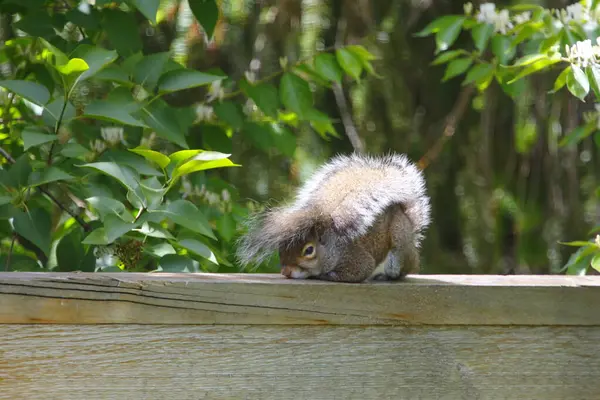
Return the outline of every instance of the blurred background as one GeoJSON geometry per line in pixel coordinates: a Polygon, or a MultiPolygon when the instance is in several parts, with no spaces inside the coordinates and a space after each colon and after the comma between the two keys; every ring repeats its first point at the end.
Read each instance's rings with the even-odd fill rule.
{"type": "MultiPolygon", "coordinates": [[[[245,143],[244,136],[234,137],[232,158],[246,167],[223,172],[239,191],[240,199],[250,199],[261,203],[289,198],[297,186],[321,163],[334,154],[353,152],[352,135],[357,135],[366,151],[376,153],[391,151],[406,153],[424,167],[433,206],[433,222],[423,246],[423,273],[555,273],[561,270],[574,248],[561,245],[557,241],[583,240],[600,215],[598,185],[600,166],[598,135],[589,137],[577,146],[558,147],[560,136],[581,124],[582,116],[594,104],[585,104],[564,91],[554,96],[547,95],[555,77],[540,75],[528,80],[526,87],[515,102],[493,83],[483,97],[461,84],[460,78],[441,83],[444,67],[429,65],[434,58],[435,43],[432,37],[418,38],[413,35],[438,16],[463,13],[463,3],[454,1],[408,0],[287,0],[271,1],[223,0],[224,20],[219,24],[215,46],[205,47],[201,37],[187,32],[180,50],[189,52],[189,63],[199,67],[219,67],[236,77],[250,70],[263,77],[278,69],[280,57],[296,60],[338,43],[361,43],[380,58],[373,63],[380,78],[369,76],[358,83],[346,81],[342,93],[326,92],[319,98],[317,108],[335,118],[339,139],[324,140],[310,128],[297,130],[298,146],[294,157],[270,156],[245,143]]],[[[542,6],[561,8],[572,2],[565,1],[537,1],[542,6]]],[[[499,7],[518,3],[498,2],[499,7]]]]}

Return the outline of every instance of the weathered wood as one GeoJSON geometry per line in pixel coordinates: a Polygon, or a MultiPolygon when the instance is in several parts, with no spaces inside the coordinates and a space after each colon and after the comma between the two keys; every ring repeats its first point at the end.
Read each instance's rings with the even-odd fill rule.
{"type": "Polygon", "coordinates": [[[249,326],[81,325],[0,325],[0,398],[13,400],[152,399],[312,399],[545,399],[597,399],[600,394],[600,329],[593,327],[370,327],[312,326],[249,326]]]}
{"type": "Polygon", "coordinates": [[[288,280],[277,275],[170,274],[0,273],[0,323],[43,323],[94,324],[112,323],[141,324],[274,324],[403,325],[581,325],[600,326],[600,289],[600,277],[529,276],[413,276],[405,282],[383,283],[346,284],[311,281],[288,280]]]}

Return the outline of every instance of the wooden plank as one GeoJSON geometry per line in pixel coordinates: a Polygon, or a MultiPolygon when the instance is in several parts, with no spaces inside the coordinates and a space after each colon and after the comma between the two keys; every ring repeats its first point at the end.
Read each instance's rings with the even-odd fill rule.
{"type": "Polygon", "coordinates": [[[591,399],[598,398],[600,391],[600,327],[397,327],[283,326],[252,326],[78,325],[0,325],[0,398],[14,400],[149,399],[312,399],[591,399]]]}
{"type": "Polygon", "coordinates": [[[351,284],[290,280],[274,275],[174,274],[0,273],[0,324],[21,323],[57,323],[80,324],[128,323],[145,324],[259,324],[374,325],[565,325],[600,326],[600,309],[594,305],[600,304],[600,277],[530,276],[411,276],[407,282],[351,284]]]}

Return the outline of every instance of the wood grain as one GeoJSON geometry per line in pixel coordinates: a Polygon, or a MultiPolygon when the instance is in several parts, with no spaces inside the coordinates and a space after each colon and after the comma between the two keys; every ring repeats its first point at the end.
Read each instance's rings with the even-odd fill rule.
{"type": "Polygon", "coordinates": [[[0,273],[0,324],[44,323],[55,324],[222,324],[381,325],[505,325],[544,326],[561,325],[600,326],[600,277],[530,276],[412,276],[406,282],[346,284],[311,281],[286,280],[278,275],[170,274],[0,273]]]}
{"type": "Polygon", "coordinates": [[[600,327],[352,327],[330,326],[269,326],[61,325],[0,325],[0,399],[15,400],[150,399],[277,399],[527,399],[598,399],[600,390],[600,327]]]}

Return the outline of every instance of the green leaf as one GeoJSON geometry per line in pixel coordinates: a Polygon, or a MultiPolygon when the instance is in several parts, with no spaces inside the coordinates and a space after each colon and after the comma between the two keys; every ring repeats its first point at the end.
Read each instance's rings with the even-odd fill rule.
{"type": "Polygon", "coordinates": [[[158,214],[163,215],[175,223],[184,227],[192,231],[206,236],[216,240],[209,223],[205,216],[202,214],[194,204],[186,200],[176,200],[158,210],[151,212],[154,214],[158,214]]]}
{"type": "Polygon", "coordinates": [[[157,22],[156,18],[160,3],[160,0],[129,0],[129,2],[133,4],[150,22],[155,25],[157,22]]]}
{"type": "Polygon", "coordinates": [[[539,71],[547,67],[556,63],[560,62],[560,57],[555,56],[551,58],[546,58],[540,59],[529,64],[522,70],[512,79],[507,82],[510,85],[522,78],[531,74],[539,71]]]}
{"type": "MultiPolygon", "coordinates": [[[[64,105],[64,96],[61,95],[55,98],[55,99],[45,106],[42,115],[42,119],[45,125],[54,129],[59,118],[64,105]]],[[[63,126],[72,119],[76,117],[76,112],[75,108],[71,102],[69,101],[66,108],[62,115],[62,122],[63,126]]]]}
{"type": "Polygon", "coordinates": [[[569,65],[560,73],[556,80],[554,84],[553,90],[549,93],[554,93],[561,89],[566,83],[567,79],[567,74],[568,76],[571,72],[571,66],[569,65]]]}
{"type": "Polygon", "coordinates": [[[571,65],[571,70],[567,77],[567,88],[571,93],[582,101],[584,101],[585,96],[587,95],[590,89],[590,84],[586,75],[580,67],[576,65],[571,65]]]}
{"type": "Polygon", "coordinates": [[[598,254],[595,254],[590,263],[591,267],[595,269],[596,271],[600,272],[600,252],[596,253],[598,254]]]}
{"type": "Polygon", "coordinates": [[[42,144],[58,140],[56,135],[52,135],[41,133],[29,126],[24,129],[22,133],[22,139],[24,143],[24,149],[26,152],[29,148],[41,145],[42,144]]]}
{"type": "Polygon", "coordinates": [[[343,71],[338,62],[333,54],[327,53],[321,53],[315,57],[314,67],[317,73],[327,80],[340,83],[342,79],[343,75],[343,71]]]}
{"type": "Polygon", "coordinates": [[[600,101],[600,68],[596,65],[590,65],[586,69],[587,76],[591,87],[596,97],[596,101],[600,101]]]}
{"type": "Polygon", "coordinates": [[[338,138],[340,137],[333,125],[331,121],[311,121],[310,123],[313,128],[323,139],[327,139],[327,134],[332,136],[338,138]]]}
{"type": "Polygon", "coordinates": [[[60,154],[68,158],[78,158],[88,154],[90,150],[83,146],[77,143],[68,143],[60,150],[60,154]]]}
{"type": "Polygon", "coordinates": [[[82,243],[88,245],[99,245],[104,246],[110,244],[104,226],[96,229],[91,232],[83,239],[82,243]]]}
{"type": "Polygon", "coordinates": [[[159,243],[153,246],[144,246],[146,252],[151,255],[157,258],[160,258],[168,254],[176,254],[176,252],[172,245],[168,243],[159,243]]]}
{"type": "Polygon", "coordinates": [[[274,145],[271,130],[264,124],[257,123],[253,122],[247,122],[244,126],[243,132],[244,136],[248,138],[255,146],[263,151],[268,154],[271,150],[274,145]]]}
{"type": "Polygon", "coordinates": [[[154,210],[158,208],[161,204],[168,189],[161,184],[156,177],[151,177],[140,182],[140,191],[144,199],[144,207],[148,210],[154,210]]]}
{"type": "Polygon", "coordinates": [[[22,187],[26,187],[28,183],[29,177],[32,171],[28,154],[26,153],[18,157],[15,162],[10,168],[8,172],[6,185],[16,188],[22,187]]]}
{"type": "Polygon", "coordinates": [[[482,63],[476,65],[472,68],[468,72],[464,81],[463,80],[463,85],[471,83],[476,83],[480,91],[485,90],[492,80],[494,75],[494,65],[486,63],[482,63]]]}
{"type": "Polygon", "coordinates": [[[86,253],[85,249],[82,242],[83,238],[82,231],[80,228],[76,228],[61,239],[56,249],[56,255],[58,267],[58,270],[62,272],[77,271],[94,272],[95,268],[95,258],[91,250],[86,253]]]}
{"type": "Polygon", "coordinates": [[[279,92],[275,86],[267,82],[254,85],[243,80],[240,83],[242,89],[248,97],[250,97],[261,111],[266,115],[272,118],[277,118],[280,105],[279,96],[279,92]]]}
{"type": "Polygon", "coordinates": [[[79,82],[95,76],[106,67],[117,59],[118,55],[116,51],[88,45],[80,45],[75,51],[75,53],[84,60],[89,67],[79,78],[79,82]]]}
{"type": "Polygon", "coordinates": [[[559,143],[559,147],[569,146],[569,145],[573,146],[576,145],[584,139],[591,135],[593,133],[597,131],[597,126],[595,121],[593,121],[582,126],[579,126],[563,137],[559,143]]]}
{"type": "Polygon", "coordinates": [[[231,155],[212,151],[204,151],[193,157],[189,160],[174,169],[172,176],[172,180],[174,181],[180,177],[191,173],[209,169],[239,166],[227,158],[231,155]]]}
{"type": "Polygon", "coordinates": [[[114,9],[104,8],[102,11],[103,18],[102,23],[103,31],[107,36],[113,48],[123,57],[128,57],[142,50],[142,43],[138,29],[138,24],[133,13],[123,11],[119,9],[114,9]]]}
{"type": "Polygon", "coordinates": [[[168,52],[162,52],[160,53],[155,53],[144,57],[135,65],[133,75],[133,80],[142,86],[147,90],[151,92],[153,91],[171,54],[168,52]]]}
{"type": "Polygon", "coordinates": [[[226,123],[235,130],[241,129],[245,121],[245,117],[240,104],[236,102],[228,101],[224,101],[213,104],[213,109],[216,116],[221,120],[226,123]]]}
{"type": "Polygon", "coordinates": [[[513,58],[516,53],[516,49],[512,48],[510,39],[506,36],[502,35],[494,35],[491,40],[491,46],[493,54],[497,57],[499,64],[506,65],[513,58]]]}
{"type": "Polygon", "coordinates": [[[114,65],[109,65],[98,72],[94,76],[95,79],[108,81],[112,81],[126,85],[131,85],[131,80],[130,82],[129,76],[121,67],[114,65]]]}
{"type": "Polygon", "coordinates": [[[167,105],[167,103],[161,100],[156,100],[143,108],[139,115],[146,125],[154,130],[157,135],[184,148],[189,147],[186,141],[185,136],[188,130],[189,126],[183,126],[184,121],[180,118],[174,118],[177,114],[178,110],[167,105]]]}
{"type": "Polygon", "coordinates": [[[133,169],[128,166],[119,165],[114,162],[94,162],[96,163],[91,163],[80,165],[80,167],[92,168],[116,179],[125,187],[135,193],[139,185],[139,176],[133,169]]]}
{"type": "Polygon", "coordinates": [[[53,28],[52,20],[49,14],[42,9],[33,10],[22,17],[19,21],[12,23],[13,27],[27,33],[32,36],[35,36],[45,38],[56,36],[56,33],[53,28]]]}
{"type": "Polygon", "coordinates": [[[47,211],[41,208],[36,208],[34,209],[30,209],[29,212],[22,212],[20,211],[14,216],[13,225],[16,232],[28,240],[41,250],[47,257],[49,255],[52,238],[51,233],[51,218],[47,211]]]}
{"type": "Polygon", "coordinates": [[[88,64],[82,59],[78,58],[72,58],[67,64],[63,65],[59,65],[55,67],[61,74],[65,75],[69,75],[75,73],[81,73],[89,68],[88,64]]]}
{"type": "Polygon", "coordinates": [[[522,66],[530,65],[531,64],[538,61],[548,59],[548,56],[545,54],[528,54],[516,60],[513,66],[515,67],[522,66]]]}
{"type": "Polygon", "coordinates": [[[456,59],[452,61],[447,65],[444,76],[442,79],[442,83],[465,72],[471,65],[473,61],[471,58],[459,58],[461,59],[456,59]]]}
{"type": "Polygon", "coordinates": [[[159,92],[164,93],[169,93],[181,90],[208,85],[216,81],[223,79],[223,76],[213,75],[197,71],[186,69],[177,69],[163,74],[159,80],[158,87],[159,92]]]}
{"type": "Polygon", "coordinates": [[[413,35],[421,38],[422,37],[435,33],[448,28],[448,26],[454,25],[458,21],[464,21],[465,17],[457,15],[446,15],[436,19],[431,22],[422,30],[413,35]]]}
{"type": "Polygon", "coordinates": [[[461,55],[467,55],[468,53],[467,51],[460,49],[458,50],[453,50],[444,52],[437,56],[431,64],[432,65],[438,65],[446,63],[453,60],[461,55]]]}
{"type": "Polygon", "coordinates": [[[169,272],[194,272],[195,270],[192,260],[187,257],[175,254],[167,254],[161,258],[159,262],[159,266],[162,271],[169,272]]]}
{"type": "Polygon", "coordinates": [[[205,150],[198,149],[195,149],[191,150],[181,150],[173,153],[169,155],[169,159],[171,160],[171,165],[174,165],[175,167],[179,166],[191,158],[204,151],[205,150]]]}
{"type": "Polygon", "coordinates": [[[587,241],[577,241],[565,242],[561,242],[559,241],[560,244],[570,246],[576,247],[580,247],[593,246],[594,244],[593,242],[587,241]]]}
{"type": "Polygon", "coordinates": [[[436,41],[436,52],[447,50],[456,40],[462,28],[462,26],[466,18],[463,16],[459,16],[452,15],[443,17],[444,23],[436,33],[435,39],[436,41]]]}
{"type": "Polygon", "coordinates": [[[112,243],[133,229],[137,227],[136,223],[127,222],[115,215],[107,215],[103,221],[104,233],[108,244],[112,243]]]}
{"type": "Polygon", "coordinates": [[[572,254],[565,266],[567,276],[568,275],[585,275],[590,264],[595,250],[593,247],[582,247],[572,254]]]}
{"type": "Polygon", "coordinates": [[[236,225],[235,221],[229,213],[224,215],[219,219],[218,219],[216,224],[218,232],[223,239],[227,242],[230,242],[234,238],[236,231],[236,225]]]}
{"type": "Polygon", "coordinates": [[[477,25],[471,30],[471,34],[476,47],[482,53],[486,48],[490,38],[494,31],[494,25],[485,22],[477,25]]]}
{"type": "Polygon", "coordinates": [[[40,106],[47,104],[50,98],[50,93],[46,87],[38,83],[30,81],[20,80],[2,80],[0,83],[0,87],[2,87],[9,91],[13,92],[22,97],[40,106]]]}
{"type": "Polygon", "coordinates": [[[219,16],[219,9],[215,0],[195,0],[189,2],[189,6],[194,16],[206,33],[207,38],[212,41],[212,39],[219,16]]]}
{"type": "Polygon", "coordinates": [[[282,102],[287,109],[297,114],[301,118],[305,118],[312,108],[313,106],[313,97],[308,83],[301,78],[294,74],[287,72],[283,76],[280,83],[280,89],[279,93],[282,102]]]}
{"type": "Polygon", "coordinates": [[[176,244],[204,258],[208,260],[213,263],[218,265],[218,262],[214,254],[210,248],[203,243],[197,240],[191,238],[187,238],[178,238],[176,244]]]}
{"type": "Polygon", "coordinates": [[[353,52],[345,48],[341,48],[335,51],[336,58],[339,64],[344,71],[351,77],[357,81],[359,80],[363,68],[363,64],[361,59],[353,52]]]}
{"type": "MultiPolygon", "coordinates": [[[[163,228],[159,224],[148,222],[144,222],[140,228],[133,229],[133,231],[139,232],[139,233],[148,237],[152,237],[160,239],[172,240],[174,238],[168,230],[163,228]]],[[[141,219],[143,220],[145,215],[150,215],[148,214],[143,214],[141,219]]]]}
{"type": "Polygon", "coordinates": [[[69,174],[54,166],[51,166],[47,168],[40,171],[35,171],[29,176],[29,180],[28,184],[33,187],[43,185],[52,182],[66,180],[70,180],[74,178],[73,176],[69,174]]]}
{"type": "Polygon", "coordinates": [[[291,131],[284,126],[280,124],[274,123],[269,124],[272,134],[273,142],[275,146],[282,154],[288,156],[290,158],[294,156],[296,149],[296,138],[291,131]]]}
{"type": "Polygon", "coordinates": [[[122,203],[117,200],[108,197],[98,196],[88,198],[84,200],[91,205],[93,209],[97,211],[100,217],[103,219],[108,215],[114,215],[121,216],[125,213],[127,209],[122,203]]]}
{"type": "Polygon", "coordinates": [[[96,119],[120,123],[131,126],[146,127],[144,123],[133,117],[123,103],[106,100],[96,100],[86,106],[83,117],[96,119]]]}
{"type": "Polygon", "coordinates": [[[128,150],[132,152],[138,154],[142,156],[148,160],[153,162],[160,166],[164,170],[171,161],[169,157],[159,152],[152,150],[139,147],[133,149],[128,150]]]}

